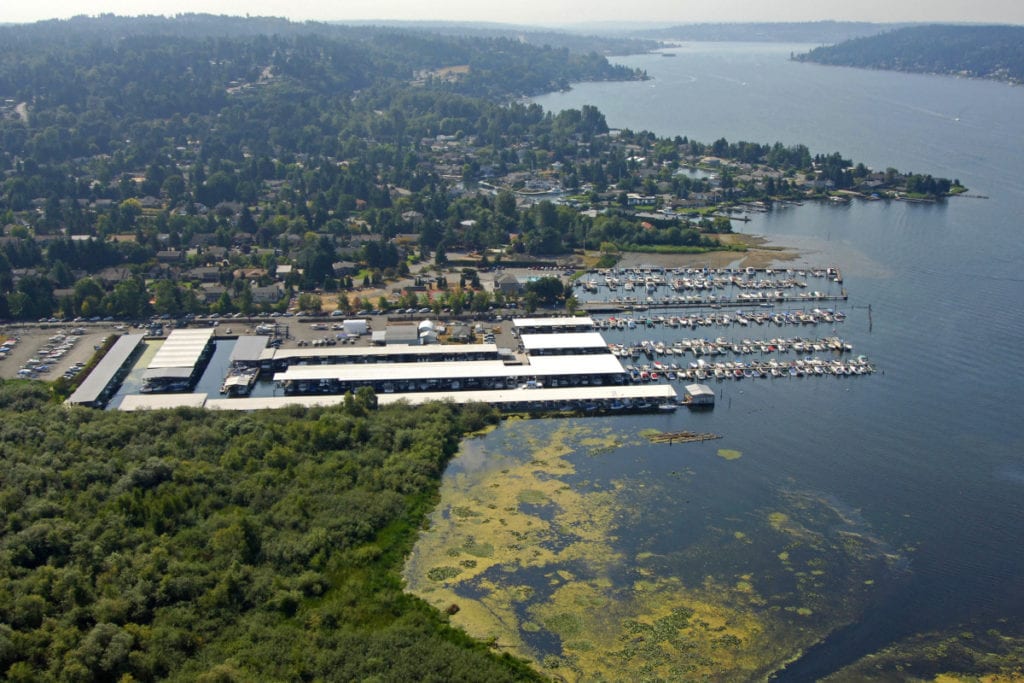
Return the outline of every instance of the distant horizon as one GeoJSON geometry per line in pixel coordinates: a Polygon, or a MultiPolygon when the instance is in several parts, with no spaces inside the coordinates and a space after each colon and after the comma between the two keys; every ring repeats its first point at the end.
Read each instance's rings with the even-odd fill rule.
{"type": "Polygon", "coordinates": [[[570,23],[529,23],[475,19],[411,19],[389,18],[363,19],[298,19],[280,15],[229,14],[213,12],[188,11],[169,14],[152,14],[82,13],[69,16],[21,21],[0,20],[0,26],[24,26],[52,21],[68,21],[82,17],[94,19],[106,15],[111,15],[120,18],[135,18],[156,17],[171,19],[194,15],[202,15],[232,19],[281,20],[297,23],[317,23],[331,25],[412,25],[441,26],[445,25],[573,31],[618,29],[623,30],[654,30],[675,27],[718,26],[771,25],[867,24],[881,26],[933,25],[986,26],[1024,26],[1024,22],[959,21],[879,21],[844,19],[819,19],[766,21],[748,20],[672,21],[663,22],[598,20],[570,23]]]}
{"type": "Polygon", "coordinates": [[[921,24],[1024,26],[1024,22],[961,20],[957,21],[917,20],[818,19],[794,20],[705,20],[651,21],[596,20],[573,22],[537,22],[507,21],[484,19],[428,18],[336,18],[332,19],[294,18],[279,14],[235,14],[206,11],[180,11],[172,13],[142,13],[126,14],[110,12],[84,12],[65,16],[34,19],[24,21],[0,19],[0,25],[15,25],[39,23],[50,21],[66,21],[84,17],[93,19],[108,15],[120,18],[135,18],[158,17],[171,19],[188,16],[205,16],[238,19],[269,19],[284,20],[294,23],[356,24],[383,23],[431,24],[436,25],[481,25],[546,28],[575,28],[587,26],[603,27],[660,28],[675,26],[730,25],[859,24],[892,25],[921,24]]]}
{"type": "Polygon", "coordinates": [[[662,27],[677,25],[776,23],[857,22],[884,24],[904,24],[908,23],[1024,25],[1024,4],[1016,0],[904,0],[896,4],[889,0],[863,0],[855,5],[824,8],[819,0],[718,0],[714,3],[700,3],[689,0],[653,0],[627,14],[620,3],[609,0],[521,0],[517,3],[492,6],[472,0],[447,0],[429,5],[411,0],[348,0],[341,5],[320,1],[284,4],[275,0],[222,0],[213,12],[208,3],[191,0],[94,0],[42,0],[34,3],[6,3],[0,9],[0,24],[23,24],[105,14],[127,17],[148,16],[173,17],[182,14],[213,14],[223,16],[288,19],[297,22],[349,23],[406,22],[486,23],[554,28],[602,25],[662,27]]]}

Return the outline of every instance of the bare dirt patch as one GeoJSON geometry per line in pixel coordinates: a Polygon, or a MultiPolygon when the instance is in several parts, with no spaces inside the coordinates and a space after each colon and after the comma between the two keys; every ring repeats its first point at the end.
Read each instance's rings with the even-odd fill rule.
{"type": "Polygon", "coordinates": [[[767,239],[759,235],[729,234],[719,236],[721,243],[727,246],[743,247],[745,251],[716,251],[692,254],[660,254],[624,252],[618,266],[628,268],[646,264],[664,267],[708,267],[712,268],[741,267],[766,268],[798,259],[801,255],[797,250],[786,247],[770,245],[767,239]]]}

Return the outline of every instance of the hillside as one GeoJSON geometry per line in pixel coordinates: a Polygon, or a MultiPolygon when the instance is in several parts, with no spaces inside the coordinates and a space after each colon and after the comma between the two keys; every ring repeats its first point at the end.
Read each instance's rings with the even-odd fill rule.
{"type": "Polygon", "coordinates": [[[763,42],[817,43],[830,44],[858,37],[874,35],[893,28],[898,25],[861,22],[820,21],[816,22],[725,23],[682,24],[666,28],[652,29],[632,32],[638,37],[649,39],[688,41],[763,42]]]}
{"type": "Polygon", "coordinates": [[[797,60],[830,65],[964,76],[1016,83],[1024,82],[1024,26],[973,26],[931,25],[905,28],[873,36],[852,39],[835,45],[816,48],[805,54],[795,56],[797,60]]]}

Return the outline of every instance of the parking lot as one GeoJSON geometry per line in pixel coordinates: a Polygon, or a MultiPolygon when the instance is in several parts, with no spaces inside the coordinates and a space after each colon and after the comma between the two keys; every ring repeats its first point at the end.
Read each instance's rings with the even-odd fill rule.
{"type": "Polygon", "coordinates": [[[114,327],[115,323],[93,325],[57,324],[46,323],[34,325],[9,325],[0,327],[0,379],[34,379],[53,381],[62,376],[73,377],[89,360],[96,350],[110,334],[119,333],[114,327]]]}
{"type": "Polygon", "coordinates": [[[372,331],[384,330],[389,321],[418,322],[427,319],[449,326],[462,322],[470,326],[475,340],[515,349],[518,343],[510,334],[510,318],[520,313],[513,309],[492,310],[478,315],[465,314],[457,319],[447,310],[436,316],[428,309],[423,307],[386,312],[370,309],[351,314],[336,314],[319,317],[304,316],[294,312],[247,316],[242,314],[191,316],[176,319],[166,315],[140,321],[118,321],[110,319],[97,319],[66,321],[48,320],[31,323],[0,324],[0,379],[24,378],[51,381],[65,375],[70,378],[87,363],[108,336],[130,332],[164,336],[177,327],[214,327],[218,336],[263,334],[279,338],[276,344],[283,348],[311,346],[369,345],[372,331]],[[351,318],[360,318],[369,321],[369,332],[360,336],[347,335],[343,321],[351,318]]]}

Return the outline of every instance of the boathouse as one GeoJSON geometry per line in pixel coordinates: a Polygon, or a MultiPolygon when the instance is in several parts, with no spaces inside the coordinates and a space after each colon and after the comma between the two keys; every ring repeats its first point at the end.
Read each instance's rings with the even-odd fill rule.
{"type": "Polygon", "coordinates": [[[694,406],[713,406],[715,402],[715,393],[707,384],[689,384],[685,386],[684,403],[694,406]]]}

